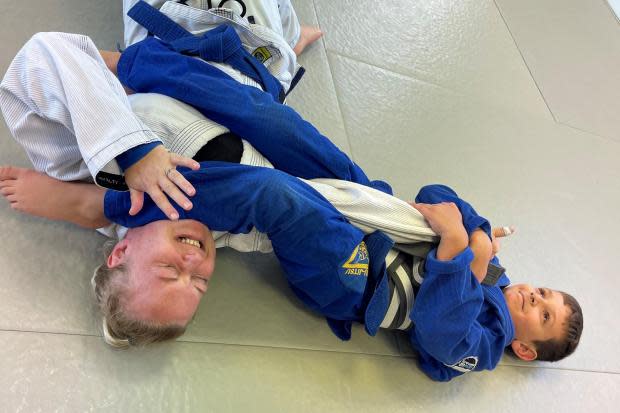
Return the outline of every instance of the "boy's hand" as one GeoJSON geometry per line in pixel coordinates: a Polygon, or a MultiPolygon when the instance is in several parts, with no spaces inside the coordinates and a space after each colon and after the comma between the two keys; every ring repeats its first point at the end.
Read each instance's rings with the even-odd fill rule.
{"type": "Polygon", "coordinates": [[[501,238],[509,236],[516,232],[516,228],[513,226],[507,226],[503,227],[499,227],[493,228],[491,232],[492,234],[492,252],[491,259],[499,252],[500,246],[500,240],[497,238],[501,238]]]}
{"type": "Polygon", "coordinates": [[[468,236],[462,222],[462,216],[456,204],[443,202],[445,203],[433,204],[414,203],[411,205],[420,212],[428,222],[435,233],[440,236],[440,243],[437,252],[437,259],[444,261],[451,260],[468,246],[468,236]]]}
{"type": "Polygon", "coordinates": [[[484,231],[478,228],[471,235],[469,241],[469,246],[474,254],[474,259],[470,265],[471,271],[479,282],[482,282],[486,276],[490,260],[494,257],[499,250],[500,246],[500,242],[498,238],[505,237],[515,232],[514,227],[499,227],[491,229],[492,241],[484,231]]]}
{"type": "Polygon", "coordinates": [[[478,281],[482,282],[486,276],[489,263],[493,256],[494,255],[492,242],[488,235],[482,229],[478,228],[472,232],[469,241],[469,246],[474,254],[474,258],[470,265],[470,269],[478,281]]]}
{"type": "Polygon", "coordinates": [[[125,180],[130,189],[131,202],[130,215],[135,215],[142,209],[144,200],[144,192],[148,193],[155,203],[170,219],[175,220],[179,218],[178,213],[170,203],[165,194],[169,196],[179,205],[186,210],[192,209],[192,204],[189,200],[181,191],[188,195],[192,196],[196,193],[194,187],[176,170],[176,166],[185,166],[197,171],[200,166],[198,162],[167,151],[162,145],[158,145],[145,156],[125,171],[125,180]]]}

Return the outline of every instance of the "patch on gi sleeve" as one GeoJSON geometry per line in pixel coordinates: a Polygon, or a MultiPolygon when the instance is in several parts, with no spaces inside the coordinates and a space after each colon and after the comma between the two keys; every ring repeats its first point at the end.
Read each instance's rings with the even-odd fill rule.
{"type": "Polygon", "coordinates": [[[458,362],[452,365],[445,364],[446,366],[463,373],[466,373],[474,370],[478,363],[478,357],[474,356],[467,356],[458,362]]]}
{"type": "Polygon", "coordinates": [[[368,277],[369,259],[367,248],[365,242],[362,241],[353,251],[349,258],[342,266],[345,275],[350,276],[359,276],[368,277]]]}

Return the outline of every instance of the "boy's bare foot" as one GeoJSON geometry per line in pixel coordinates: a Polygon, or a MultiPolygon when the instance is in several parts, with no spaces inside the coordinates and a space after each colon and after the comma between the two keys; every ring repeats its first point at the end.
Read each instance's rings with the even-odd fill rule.
{"type": "Polygon", "coordinates": [[[60,181],[33,170],[9,166],[0,167],[0,193],[9,201],[11,208],[23,213],[55,220],[62,220],[75,223],[86,227],[95,228],[106,225],[107,221],[94,222],[93,218],[103,207],[103,196],[104,192],[93,184],[66,182],[60,181]]]}
{"type": "Polygon", "coordinates": [[[300,35],[299,39],[293,50],[298,57],[304,50],[307,46],[313,43],[321,37],[322,37],[323,33],[318,27],[308,26],[301,26],[300,35]]]}

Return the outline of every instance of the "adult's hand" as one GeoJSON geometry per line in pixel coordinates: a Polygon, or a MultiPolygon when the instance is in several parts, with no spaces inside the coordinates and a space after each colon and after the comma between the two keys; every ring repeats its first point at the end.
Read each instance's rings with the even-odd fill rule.
{"type": "Polygon", "coordinates": [[[135,215],[142,210],[144,199],[144,192],[148,193],[155,203],[169,219],[175,220],[180,217],[165,195],[167,195],[185,210],[191,210],[192,204],[184,194],[192,196],[196,193],[195,188],[176,170],[176,166],[185,166],[197,171],[200,166],[198,162],[167,151],[162,145],[158,145],[145,156],[125,171],[125,179],[130,191],[131,201],[130,215],[135,215]]]}

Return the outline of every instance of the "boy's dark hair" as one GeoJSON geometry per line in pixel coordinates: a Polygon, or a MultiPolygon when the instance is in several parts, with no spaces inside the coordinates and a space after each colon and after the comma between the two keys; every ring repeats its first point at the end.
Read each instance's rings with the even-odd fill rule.
{"type": "Polygon", "coordinates": [[[580,305],[574,297],[564,292],[560,292],[563,297],[564,305],[568,306],[571,312],[565,321],[565,337],[560,340],[552,339],[545,341],[534,341],[537,353],[537,360],[554,362],[562,359],[573,353],[579,342],[583,328],[583,315],[580,305]]]}

